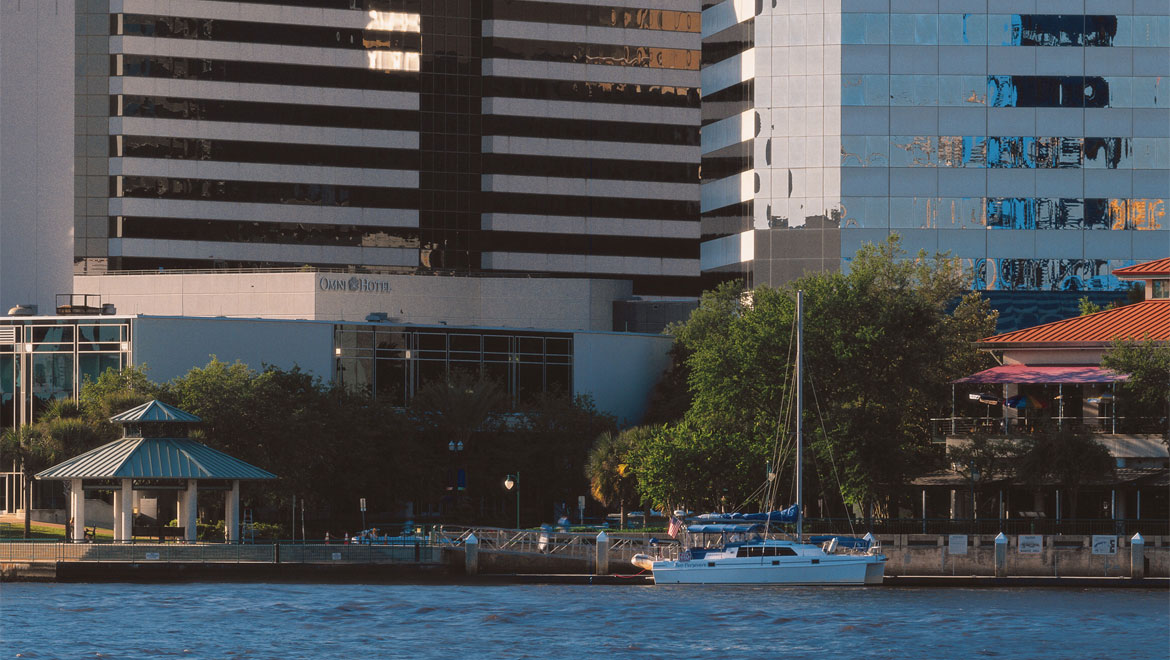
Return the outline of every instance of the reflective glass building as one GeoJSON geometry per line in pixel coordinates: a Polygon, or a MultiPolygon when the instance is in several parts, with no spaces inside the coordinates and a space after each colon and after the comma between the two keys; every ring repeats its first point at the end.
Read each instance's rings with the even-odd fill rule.
{"type": "Polygon", "coordinates": [[[360,266],[374,272],[499,271],[632,279],[638,294],[695,294],[698,288],[700,0],[553,0],[191,0],[89,0],[76,3],[75,272],[275,266],[360,266]]]}
{"type": "Polygon", "coordinates": [[[1111,269],[1170,254],[1170,8],[1168,0],[837,0],[825,2],[728,0],[703,3],[702,268],[709,278],[744,277],[753,283],[784,282],[811,270],[845,268],[859,246],[899,233],[907,250],[949,251],[974,269],[973,287],[1007,298],[1016,291],[1038,304],[1052,291],[1115,291],[1122,288],[1111,269]]]}

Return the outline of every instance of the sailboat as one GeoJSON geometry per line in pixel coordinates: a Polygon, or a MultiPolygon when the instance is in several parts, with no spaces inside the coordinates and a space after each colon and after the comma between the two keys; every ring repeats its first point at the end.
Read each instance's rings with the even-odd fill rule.
{"type": "Polygon", "coordinates": [[[844,537],[812,537],[805,542],[802,528],[803,506],[802,479],[803,446],[800,411],[803,405],[802,371],[803,351],[803,291],[797,291],[796,371],[796,504],[784,510],[753,514],[706,514],[687,528],[688,533],[702,535],[718,534],[724,542],[715,548],[693,547],[680,553],[677,559],[654,558],[643,554],[635,555],[632,560],[635,565],[652,572],[655,584],[749,584],[772,585],[869,585],[882,583],[887,559],[869,534],[863,539],[844,537]],[[774,523],[796,524],[795,540],[767,539],[767,528],[774,523]]]}

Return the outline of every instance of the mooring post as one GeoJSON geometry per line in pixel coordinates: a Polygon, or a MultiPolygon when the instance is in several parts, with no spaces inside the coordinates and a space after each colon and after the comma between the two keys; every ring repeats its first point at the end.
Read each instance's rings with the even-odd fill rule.
{"type": "Polygon", "coordinates": [[[596,538],[596,553],[595,574],[600,575],[607,575],[609,572],[609,537],[604,531],[600,531],[596,538]]]}
{"type": "Polygon", "coordinates": [[[466,575],[476,575],[478,570],[478,551],[479,541],[475,535],[471,533],[464,542],[465,552],[465,571],[466,575]]]}
{"type": "Polygon", "coordinates": [[[994,539],[995,565],[995,577],[1002,578],[1006,576],[1006,567],[1008,539],[1001,531],[994,539]]]}
{"type": "Polygon", "coordinates": [[[1140,533],[1135,533],[1131,539],[1130,548],[1130,564],[1131,578],[1136,579],[1140,579],[1144,578],[1144,539],[1140,533]]]}

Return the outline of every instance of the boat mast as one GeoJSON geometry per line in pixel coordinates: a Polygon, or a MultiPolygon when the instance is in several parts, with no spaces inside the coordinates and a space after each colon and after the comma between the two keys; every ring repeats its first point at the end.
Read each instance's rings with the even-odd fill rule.
{"type": "Polygon", "coordinates": [[[803,290],[797,290],[796,323],[796,362],[795,366],[796,388],[796,416],[795,420],[796,454],[795,470],[797,515],[796,532],[798,542],[802,541],[803,503],[802,482],[802,466],[803,452],[802,429],[803,396],[802,381],[803,341],[803,290]]]}

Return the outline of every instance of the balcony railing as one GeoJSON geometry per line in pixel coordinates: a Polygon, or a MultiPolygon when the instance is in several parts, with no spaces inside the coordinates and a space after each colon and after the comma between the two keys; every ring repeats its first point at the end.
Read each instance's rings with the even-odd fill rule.
{"type": "Polygon", "coordinates": [[[1029,435],[1049,425],[1061,427],[1076,427],[1096,433],[1141,434],[1158,434],[1167,432],[1167,418],[1149,417],[959,417],[931,418],[932,441],[942,443],[949,436],[962,436],[980,433],[994,435],[1029,435]]]}
{"type": "Polygon", "coordinates": [[[809,518],[804,521],[803,527],[805,534],[815,535],[828,534],[851,534],[862,535],[867,532],[884,535],[897,534],[974,534],[994,535],[1000,532],[1010,535],[1023,534],[1068,535],[1090,535],[1094,534],[1131,536],[1139,532],[1144,536],[1170,536],[1170,521],[1163,519],[1072,519],[1022,518],[999,519],[995,518],[977,519],[914,519],[910,518],[854,520],[830,518],[809,518]]]}

